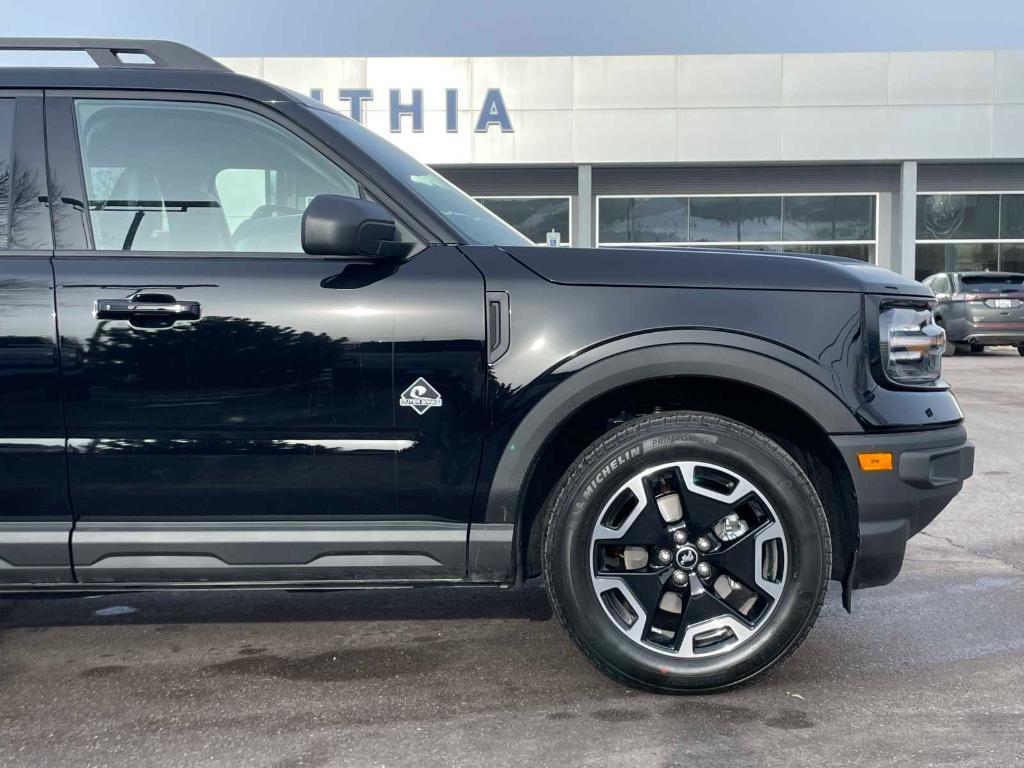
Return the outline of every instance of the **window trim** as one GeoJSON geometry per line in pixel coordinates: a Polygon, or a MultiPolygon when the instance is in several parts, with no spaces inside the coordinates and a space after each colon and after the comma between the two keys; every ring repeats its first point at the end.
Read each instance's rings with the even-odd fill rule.
{"type": "MultiPolygon", "coordinates": [[[[775,193],[768,191],[756,192],[730,193],[717,192],[713,193],[663,193],[601,194],[595,196],[594,235],[595,248],[636,248],[640,247],[683,248],[719,248],[772,247],[784,252],[787,246],[822,246],[827,245],[844,246],[853,245],[874,247],[871,264],[876,264],[878,255],[879,229],[880,192],[844,191],[839,192],[819,191],[775,193]],[[874,217],[873,238],[862,240],[777,240],[752,241],[674,241],[630,242],[602,242],[600,238],[600,200],[607,199],[646,198],[650,199],[673,198],[749,198],[754,197],[777,197],[783,200],[788,197],[874,197],[874,217]]],[[[784,215],[784,202],[781,209],[784,215]]]]}
{"type": "MultiPolygon", "coordinates": [[[[417,240],[416,246],[405,260],[411,259],[437,239],[421,222],[404,209],[393,196],[366,174],[290,117],[261,103],[244,98],[198,91],[130,91],[119,89],[49,89],[44,92],[49,100],[67,99],[68,110],[60,119],[71,121],[57,129],[64,132],[69,131],[74,138],[73,156],[76,160],[74,169],[48,167],[51,173],[73,174],[82,191],[86,191],[83,157],[80,145],[75,100],[134,101],[170,101],[216,105],[244,110],[270,121],[291,134],[353,178],[362,190],[366,190],[371,198],[386,208],[417,240]]],[[[364,256],[314,256],[299,252],[221,251],[132,251],[95,249],[91,218],[86,210],[82,217],[85,228],[86,249],[58,249],[53,252],[60,257],[168,258],[238,259],[242,258],[365,261],[364,256]]]]}
{"type": "MultiPolygon", "coordinates": [[[[491,195],[470,195],[473,199],[478,201],[487,200],[542,200],[546,199],[555,200],[567,200],[569,207],[568,241],[560,243],[560,247],[572,247],[574,227],[574,212],[573,195],[566,194],[524,195],[508,195],[495,194],[491,195]]],[[[546,241],[544,242],[535,242],[534,244],[540,246],[546,246],[546,241]]]]}

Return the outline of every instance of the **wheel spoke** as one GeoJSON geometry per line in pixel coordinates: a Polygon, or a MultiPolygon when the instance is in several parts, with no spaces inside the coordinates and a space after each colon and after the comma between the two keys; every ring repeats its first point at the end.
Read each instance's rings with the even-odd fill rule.
{"type": "MultiPolygon", "coordinates": [[[[683,629],[687,630],[700,623],[725,616],[748,624],[747,619],[718,597],[711,591],[700,585],[692,589],[684,608],[683,617],[683,629]]],[[[696,580],[691,577],[691,582],[696,580]]]]}
{"type": "Polygon", "coordinates": [[[663,546],[669,543],[669,535],[665,525],[662,520],[655,504],[649,502],[643,508],[629,527],[618,540],[621,544],[628,546],[663,546]]]}
{"type": "Polygon", "coordinates": [[[688,527],[694,535],[706,533],[713,525],[733,511],[752,495],[756,495],[756,491],[750,483],[730,473],[715,471],[716,474],[732,483],[727,488],[701,481],[701,470],[706,466],[695,463],[687,463],[683,465],[681,474],[684,484],[682,491],[684,515],[688,527]]]}
{"type": "Polygon", "coordinates": [[[652,622],[658,610],[669,570],[664,570],[656,572],[647,572],[602,574],[594,578],[594,583],[599,595],[610,590],[618,591],[629,604],[636,617],[632,624],[624,630],[628,636],[637,642],[649,641],[651,634],[652,622]]]}
{"type": "Polygon", "coordinates": [[[636,546],[645,547],[664,546],[669,543],[669,534],[650,489],[644,478],[637,478],[629,484],[628,488],[636,499],[633,507],[626,519],[618,528],[614,529],[599,524],[595,532],[595,537],[600,545],[613,542],[622,546],[636,546]]]}
{"type": "Polygon", "coordinates": [[[762,546],[764,542],[782,536],[781,526],[774,522],[767,522],[745,534],[741,538],[714,552],[707,553],[704,558],[717,570],[733,578],[749,589],[773,601],[781,591],[781,584],[767,580],[761,572],[762,558],[762,546]]]}
{"type": "Polygon", "coordinates": [[[688,489],[682,489],[683,515],[692,538],[705,533],[717,522],[733,510],[733,506],[707,496],[695,493],[688,489]]]}
{"type": "Polygon", "coordinates": [[[648,623],[657,609],[663,592],[668,573],[665,569],[655,572],[631,573],[624,573],[616,575],[628,588],[646,613],[648,623]]]}
{"type": "Polygon", "coordinates": [[[749,588],[756,587],[755,561],[756,557],[757,538],[756,533],[760,528],[748,532],[739,539],[725,545],[717,551],[707,553],[704,557],[714,568],[734,578],[749,588]]]}

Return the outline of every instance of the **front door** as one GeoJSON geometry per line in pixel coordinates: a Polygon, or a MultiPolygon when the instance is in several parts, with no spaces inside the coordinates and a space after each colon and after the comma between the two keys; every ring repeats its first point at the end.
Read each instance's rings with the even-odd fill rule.
{"type": "Polygon", "coordinates": [[[82,582],[402,580],[463,578],[472,481],[464,471],[446,474],[435,450],[453,435],[461,460],[476,469],[482,416],[483,288],[478,273],[454,247],[422,247],[407,262],[384,266],[303,255],[300,242],[301,213],[315,194],[367,195],[366,188],[271,113],[244,104],[146,98],[54,98],[48,103],[48,134],[65,204],[55,211],[57,304],[62,346],[81,350],[81,368],[65,378],[71,498],[76,518],[72,547],[76,576],[82,582]],[[406,378],[423,369],[444,404],[416,417],[399,404],[406,378]],[[429,474],[433,504],[399,504],[398,492],[407,467],[429,474]],[[394,365],[398,328],[446,367],[394,365]],[[76,157],[60,159],[61,148],[78,143],[76,157]]]}

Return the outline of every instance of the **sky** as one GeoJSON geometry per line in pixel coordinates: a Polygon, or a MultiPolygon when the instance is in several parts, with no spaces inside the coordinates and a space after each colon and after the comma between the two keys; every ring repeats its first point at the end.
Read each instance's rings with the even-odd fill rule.
{"type": "Polygon", "coordinates": [[[120,0],[46,0],[45,9],[27,0],[0,0],[3,36],[153,37],[177,40],[216,56],[370,56],[571,55],[926,50],[957,50],[1024,47],[1024,0],[631,0],[267,0],[173,0],[169,2],[124,2],[120,0]]]}

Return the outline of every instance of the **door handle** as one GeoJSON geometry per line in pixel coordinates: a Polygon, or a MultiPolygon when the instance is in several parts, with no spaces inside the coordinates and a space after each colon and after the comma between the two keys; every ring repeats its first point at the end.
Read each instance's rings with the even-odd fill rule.
{"type": "Polygon", "coordinates": [[[93,315],[98,320],[128,320],[131,325],[136,321],[142,321],[143,327],[154,327],[151,322],[156,321],[156,327],[168,327],[177,321],[193,321],[201,319],[201,307],[199,302],[191,301],[180,301],[171,296],[160,294],[138,294],[129,298],[105,299],[98,299],[94,302],[93,315]]]}

